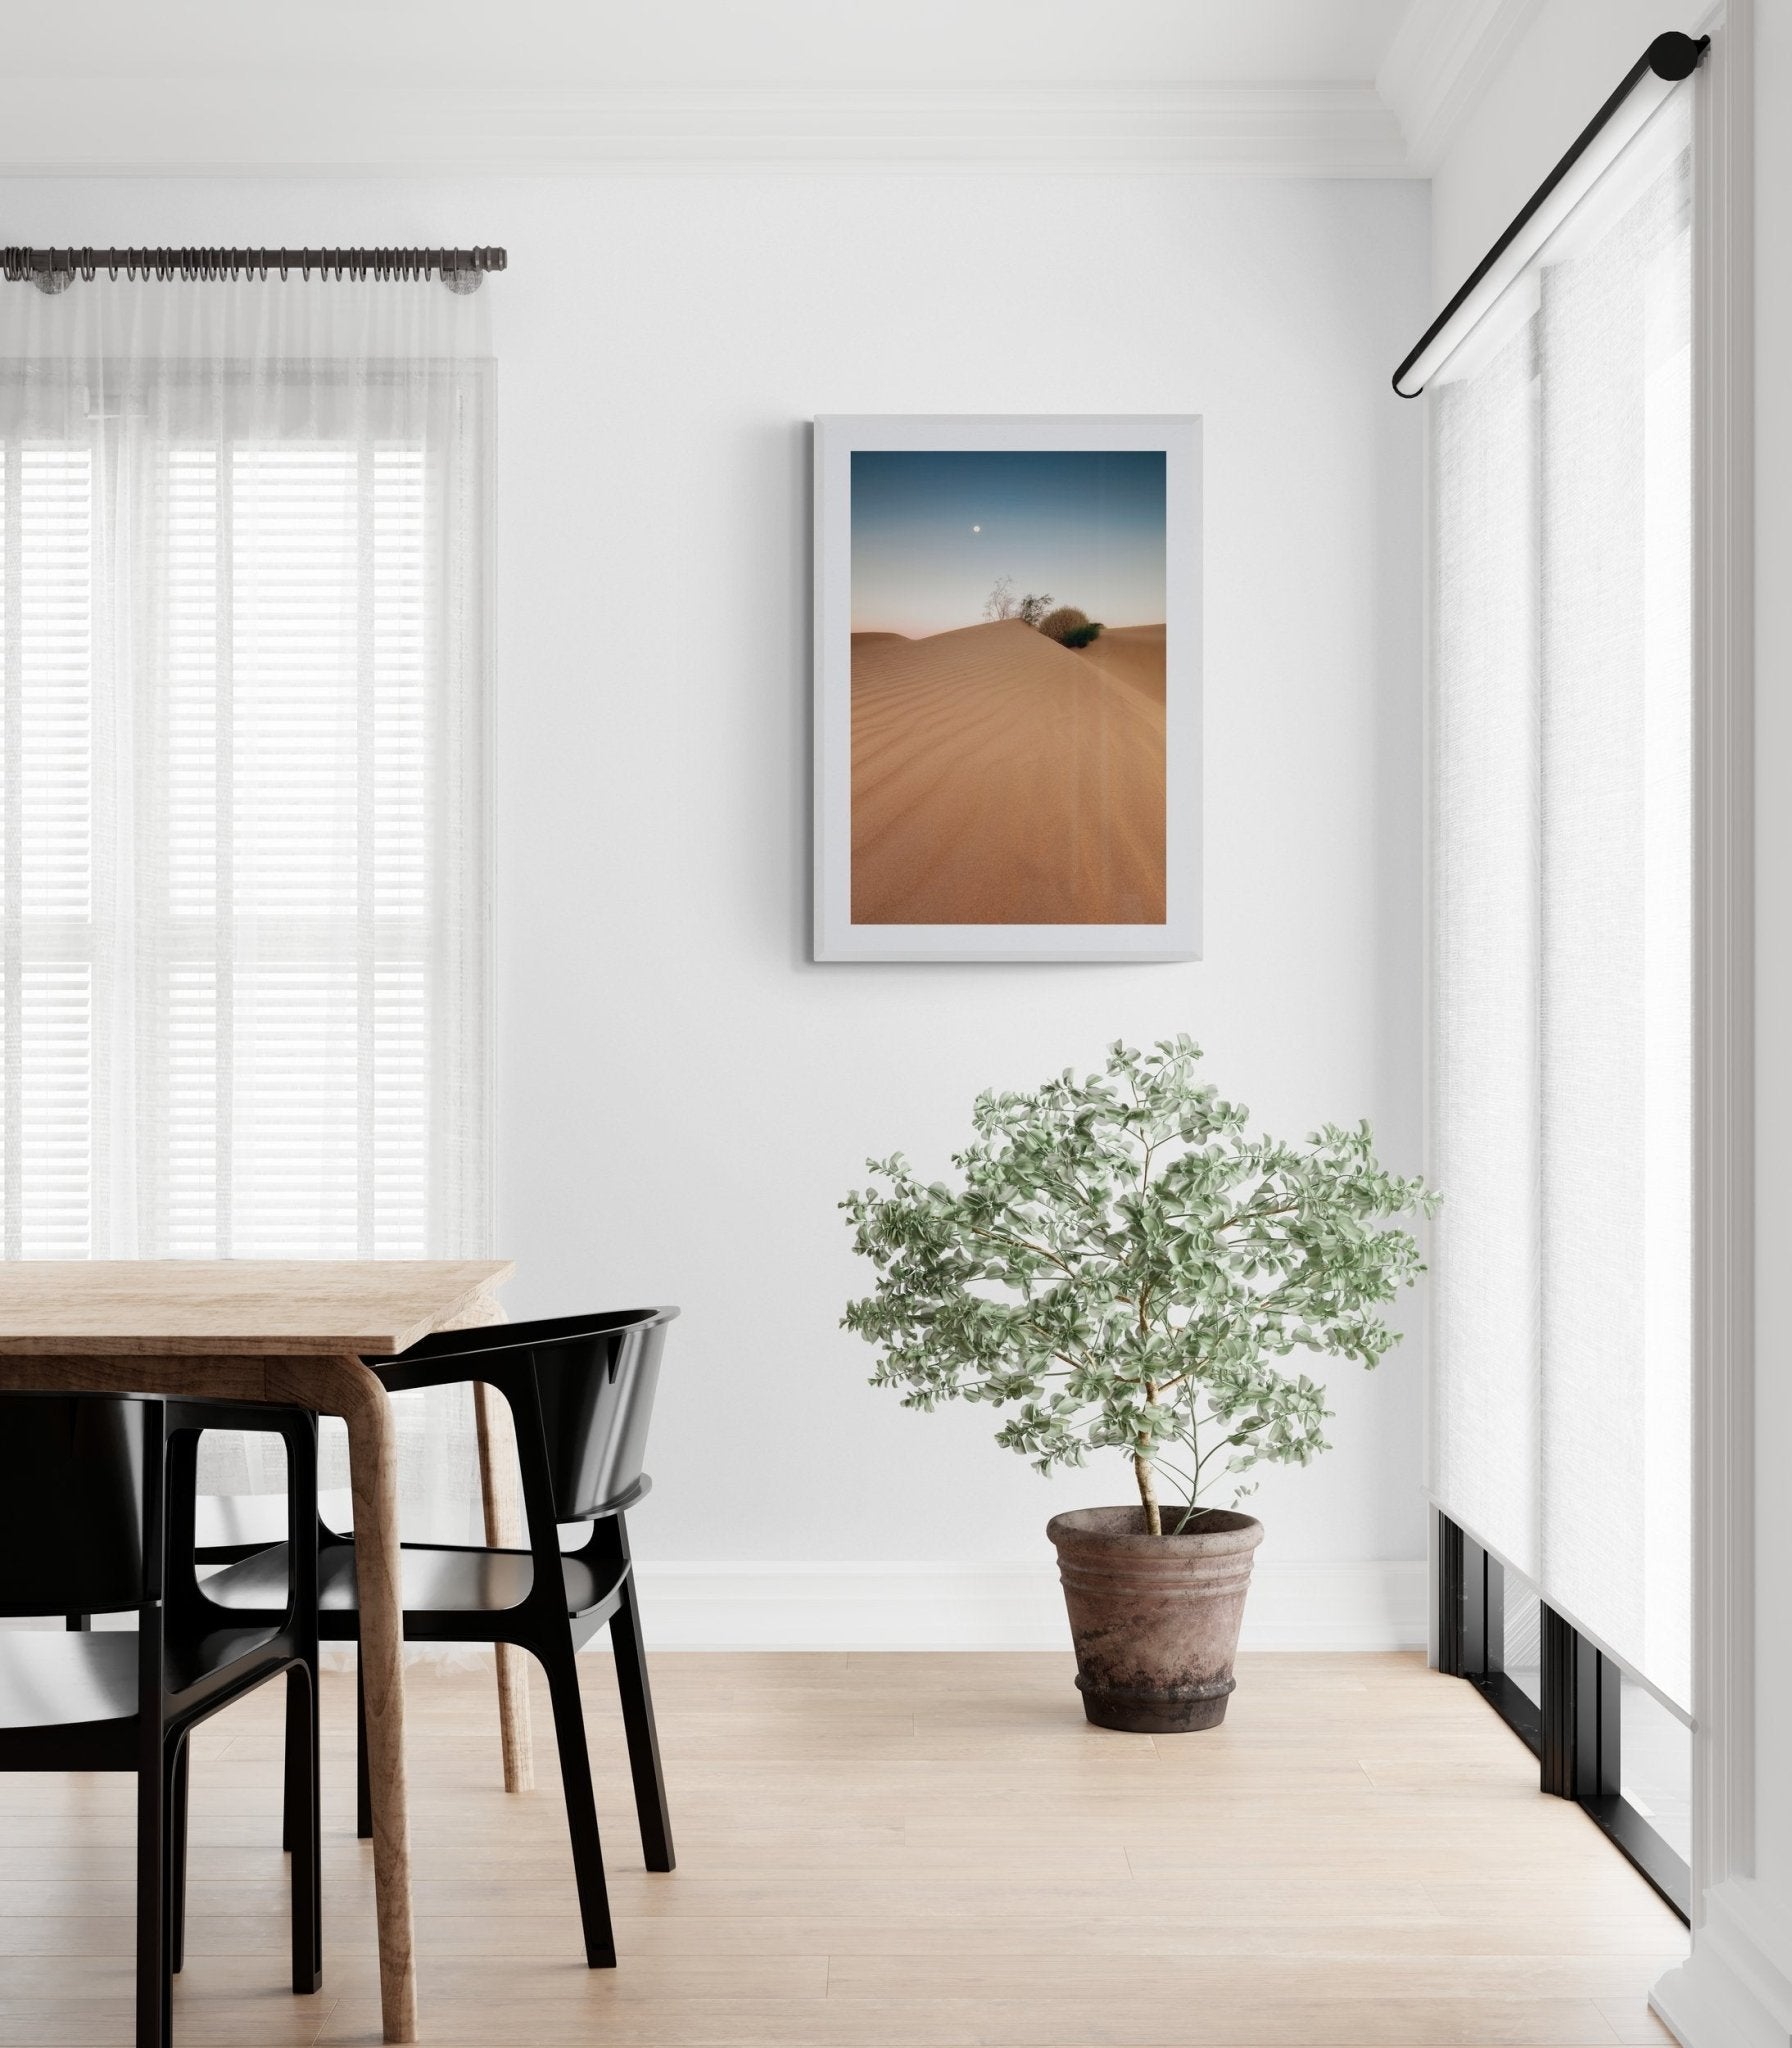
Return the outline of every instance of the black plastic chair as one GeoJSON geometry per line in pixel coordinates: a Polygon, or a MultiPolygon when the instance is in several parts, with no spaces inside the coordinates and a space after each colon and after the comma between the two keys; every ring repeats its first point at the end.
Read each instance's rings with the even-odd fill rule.
{"type": "Polygon", "coordinates": [[[135,1771],[137,1781],[137,2048],[168,2048],[172,2021],[172,1974],[181,1967],[189,1734],[200,1721],[271,1678],[286,1674],[285,1839],[292,1852],[292,1982],[295,1993],[314,1993],[322,1980],[315,1544],[298,1539],[316,1525],[315,1420],[295,1410],[136,1396],[0,1394],[0,1615],[29,1617],[137,1611],[136,1631],[0,1631],[0,1771],[135,1771]],[[289,1448],[289,1547],[296,1569],[266,1618],[226,1617],[198,1600],[192,1554],[198,1434],[208,1427],[279,1433],[289,1448]]]}
{"type": "MultiPolygon", "coordinates": [[[[588,1965],[613,1968],[616,1958],[575,1654],[605,1623],[609,1624],[645,1862],[649,1871],[671,1871],[674,1857],[626,1527],[626,1512],[650,1491],[642,1464],[666,1327],[678,1310],[664,1307],[439,1334],[391,1360],[368,1360],[393,1392],[478,1380],[502,1393],[513,1409],[529,1549],[404,1544],[404,1624],[407,1641],[508,1642],[532,1653],[544,1669],[551,1698],[588,1965]],[[563,1555],[557,1524],[589,1523],[585,1544],[563,1555]]],[[[319,1626],[325,1641],[356,1640],[358,1620],[353,1541],[325,1528],[321,1533],[319,1626]]],[[[203,1596],[224,1610],[264,1613],[286,1575],[285,1545],[226,1568],[205,1582],[203,1596]]],[[[363,1724],[359,1746],[359,1832],[370,1834],[363,1724]]]]}

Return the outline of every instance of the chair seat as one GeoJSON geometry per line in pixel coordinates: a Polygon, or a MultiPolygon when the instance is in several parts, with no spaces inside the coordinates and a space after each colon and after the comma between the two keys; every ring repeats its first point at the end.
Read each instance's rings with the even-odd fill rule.
{"type": "MultiPolygon", "coordinates": [[[[496,1616],[520,1605],[533,1589],[534,1565],[530,1552],[473,1547],[406,1544],[402,1550],[402,1603],[408,1620],[432,1616],[496,1616]]],[[[288,1581],[287,1545],[281,1543],[220,1571],[203,1581],[205,1598],[231,1610],[273,1613],[284,1603],[288,1581]]],[[[358,1599],[353,1542],[339,1539],[319,1546],[319,1601],[320,1633],[327,1639],[353,1638],[358,1599]]],[[[615,1603],[622,1575],[601,1573],[577,1556],[560,1559],[568,1619],[583,1619],[615,1603]]]]}
{"type": "MultiPolygon", "coordinates": [[[[0,1730],[19,1731],[131,1722],[139,1712],[137,1638],[135,1630],[73,1633],[10,1629],[0,1640],[0,1730]]],[[[273,1628],[246,1626],[215,1630],[192,1642],[165,1646],[168,1689],[177,1694],[245,1659],[273,1639],[273,1628]]]]}

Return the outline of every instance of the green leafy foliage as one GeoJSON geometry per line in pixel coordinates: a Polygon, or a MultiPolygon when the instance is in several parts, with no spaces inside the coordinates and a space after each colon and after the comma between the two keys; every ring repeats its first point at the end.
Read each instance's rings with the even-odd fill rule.
{"type": "Polygon", "coordinates": [[[1083,648],[1093,643],[1105,629],[1101,622],[1086,622],[1081,625],[1068,629],[1059,636],[1063,645],[1071,649],[1083,648]]]}
{"type": "Polygon", "coordinates": [[[903,1405],[927,1411],[946,1398],[988,1403],[1007,1412],[995,1438],[1045,1471],[1084,1464],[1089,1450],[1114,1450],[1131,1459],[1149,1529],[1185,1527],[1208,1489],[1231,1477],[1235,1498],[1252,1489],[1238,1478],[1260,1462],[1305,1463],[1327,1447],[1325,1390],[1294,1358],[1342,1358],[1372,1369],[1398,1339],[1380,1311],[1423,1271],[1414,1237],[1389,1219],[1436,1208],[1434,1192],[1379,1165],[1368,1127],[1325,1127],[1298,1146],[1249,1135],[1247,1111],[1195,1077],[1201,1049],[1184,1035],[1141,1053],[1115,1043],[1102,1073],[1079,1081],[1071,1069],[1031,1093],[983,1093],[973,1107],[974,1140],[952,1159],[963,1184],[922,1183],[901,1154],[867,1163],[878,1183],[843,1201],[857,1250],[878,1270],[874,1293],[850,1304],[842,1321],[881,1349],[871,1383],[901,1389],[903,1405]],[[1163,1477],[1187,1503],[1179,1520],[1160,1515],[1156,1482],[1163,1477]]]}

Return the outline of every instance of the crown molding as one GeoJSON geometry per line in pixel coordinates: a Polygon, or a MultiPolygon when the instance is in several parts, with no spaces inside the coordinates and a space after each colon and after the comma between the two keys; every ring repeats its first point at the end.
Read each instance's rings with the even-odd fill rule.
{"type": "Polygon", "coordinates": [[[1541,9],[1542,0],[1412,0],[1376,74],[1376,93],[1398,122],[1410,176],[1430,177],[1478,103],[1491,77],[1541,9]]]}
{"type": "Polygon", "coordinates": [[[0,82],[0,176],[240,176],[554,173],[681,169],[1209,172],[1364,177],[1413,176],[1397,120],[1371,86],[764,90],[640,88],[601,91],[391,90],[258,85],[252,93],[189,80],[35,79],[12,76],[0,82]]]}
{"type": "Polygon", "coordinates": [[[7,76],[0,79],[0,176],[375,176],[719,170],[1142,172],[1429,178],[1543,0],[1411,0],[1372,84],[884,89],[631,87],[611,89],[419,88],[307,80],[7,76]]]}

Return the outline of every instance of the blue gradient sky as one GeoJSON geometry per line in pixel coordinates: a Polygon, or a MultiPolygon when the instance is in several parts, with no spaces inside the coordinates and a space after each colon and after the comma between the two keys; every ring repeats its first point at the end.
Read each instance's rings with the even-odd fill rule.
{"type": "Polygon", "coordinates": [[[1165,618],[1165,458],[1162,452],[981,452],[855,451],[852,456],[852,629],[919,637],[983,622],[985,602],[999,575],[1012,576],[1015,595],[1050,592],[1055,604],[1073,604],[1109,626],[1155,624],[1165,618]]]}

